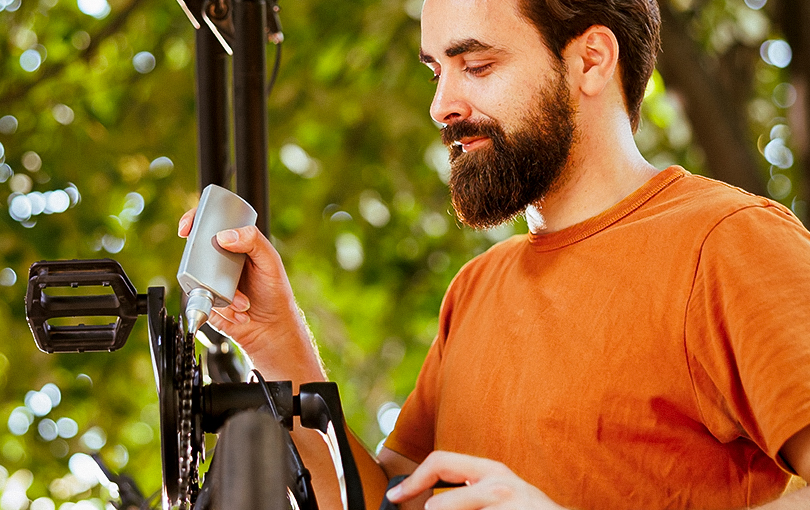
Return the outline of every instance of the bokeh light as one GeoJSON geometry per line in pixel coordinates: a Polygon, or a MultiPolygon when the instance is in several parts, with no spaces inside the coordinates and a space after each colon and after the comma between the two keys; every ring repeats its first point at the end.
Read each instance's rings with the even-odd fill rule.
{"type": "Polygon", "coordinates": [[[17,193],[10,196],[9,213],[13,219],[19,222],[25,221],[31,218],[32,214],[32,205],[30,200],[26,195],[17,193]]]}
{"type": "MultiPolygon", "coordinates": [[[[69,184],[66,188],[43,192],[30,191],[33,184],[32,178],[25,174],[16,174],[12,174],[10,186],[13,192],[8,199],[9,215],[18,222],[26,222],[41,214],[52,214],[63,213],[80,202],[81,195],[75,185],[69,184]]],[[[29,153],[37,156],[31,158],[31,162],[41,161],[36,153],[29,153]]],[[[0,178],[4,168],[0,165],[0,178]]]]}
{"type": "Polygon", "coordinates": [[[370,190],[366,190],[361,193],[359,205],[361,216],[372,225],[376,227],[383,227],[390,221],[391,215],[387,205],[381,199],[377,192],[370,190]]]}
{"type": "Polygon", "coordinates": [[[798,98],[798,93],[795,87],[789,83],[779,83],[774,89],[772,96],[774,103],[781,108],[789,108],[794,105],[798,98]]]}
{"type": "Polygon", "coordinates": [[[353,233],[341,233],[336,239],[335,243],[337,260],[339,264],[344,270],[351,271],[356,270],[362,266],[364,259],[364,251],[360,241],[353,233]]]}
{"type": "Polygon", "coordinates": [[[390,435],[394,428],[401,410],[398,404],[391,402],[387,402],[378,408],[377,417],[378,424],[382,433],[386,436],[390,435]]]}
{"type": "Polygon", "coordinates": [[[0,166],[0,184],[5,182],[15,174],[9,165],[3,162],[0,166]]]}
{"type": "Polygon", "coordinates": [[[424,160],[428,166],[434,169],[437,173],[440,179],[446,184],[449,180],[450,172],[449,153],[447,149],[440,141],[436,141],[428,147],[425,153],[424,160]]]}
{"type": "Polygon", "coordinates": [[[162,156],[155,159],[150,163],[149,167],[149,171],[154,177],[159,178],[163,178],[169,176],[172,172],[174,168],[174,163],[169,157],[162,156]]]}
{"type": "Polygon", "coordinates": [[[55,510],[56,508],[55,503],[50,498],[46,497],[39,497],[30,504],[30,510],[55,510]]]}
{"type": "Polygon", "coordinates": [[[7,423],[8,428],[11,433],[18,436],[24,435],[28,430],[31,424],[33,424],[34,416],[26,407],[18,407],[13,409],[9,416],[7,423]]]}
{"type": "Polygon", "coordinates": [[[106,17],[111,11],[110,5],[108,4],[107,0],[77,0],[77,5],[80,11],[85,14],[101,20],[106,17]]]}
{"type": "Polygon", "coordinates": [[[763,60],[770,65],[780,68],[786,68],[792,60],[792,50],[790,46],[786,41],[779,39],[765,41],[760,47],[760,55],[763,60]]]}
{"type": "Polygon", "coordinates": [[[70,207],[71,201],[70,197],[65,190],[57,190],[53,191],[47,192],[44,195],[46,203],[44,211],[46,214],[61,213],[66,211],[70,207]]]}
{"type": "Polygon", "coordinates": [[[115,236],[111,234],[107,234],[102,237],[101,241],[101,245],[103,249],[109,253],[114,254],[118,253],[122,251],[125,245],[125,239],[115,236]]]}
{"type": "Polygon", "coordinates": [[[782,169],[790,168],[794,162],[794,157],[792,151],[785,144],[784,140],[781,138],[776,138],[769,142],[766,146],[763,154],[768,163],[782,169]]]}
{"type": "Polygon", "coordinates": [[[21,0],[0,0],[0,11],[15,12],[20,8],[21,4],[21,0]]]}
{"type": "Polygon", "coordinates": [[[56,422],[48,418],[41,420],[38,424],[37,429],[41,438],[44,440],[49,442],[55,440],[58,436],[58,428],[56,422]]]}
{"type": "Polygon", "coordinates": [[[57,420],[56,423],[59,437],[66,439],[70,439],[74,437],[78,434],[78,425],[76,421],[70,418],[64,417],[57,420]]]}
{"type": "Polygon", "coordinates": [[[311,178],[316,176],[320,171],[320,164],[313,158],[301,147],[292,143],[287,143],[282,146],[279,151],[279,156],[282,164],[292,172],[304,178],[311,178]]]}
{"type": "Polygon", "coordinates": [[[25,401],[25,406],[36,416],[41,417],[47,415],[54,407],[53,403],[47,393],[35,391],[30,391],[26,394],[25,401]]]}
{"type": "Polygon", "coordinates": [[[10,115],[6,115],[0,118],[0,133],[8,135],[14,134],[18,127],[18,120],[14,116],[10,115]]]}
{"type": "Polygon", "coordinates": [[[94,451],[98,451],[106,444],[107,438],[106,433],[99,427],[93,427],[81,436],[80,440],[83,445],[90,450],[94,451]]]}
{"type": "Polygon", "coordinates": [[[69,458],[68,465],[71,473],[82,482],[92,487],[101,483],[109,483],[109,481],[95,460],[89,455],[82,453],[76,453],[69,458]]]}
{"type": "Polygon", "coordinates": [[[19,60],[20,66],[24,71],[29,72],[34,72],[39,69],[42,63],[42,57],[39,52],[35,49],[28,49],[22,53],[19,60]]]}
{"type": "Polygon", "coordinates": [[[27,495],[27,491],[31,486],[34,480],[34,476],[32,472],[26,469],[21,469],[10,476],[6,482],[2,495],[0,495],[0,507],[4,510],[25,510],[29,505],[29,499],[27,495]]]}
{"type": "Polygon", "coordinates": [[[57,407],[61,402],[61,392],[57,385],[53,383],[47,383],[41,388],[40,392],[44,394],[49,398],[51,402],[53,407],[57,407]]]}
{"type": "Polygon", "coordinates": [[[147,51],[143,51],[138,53],[134,56],[132,60],[133,66],[137,72],[142,74],[146,74],[150,72],[155,69],[156,65],[156,60],[153,54],[147,51]]]}
{"type": "Polygon", "coordinates": [[[11,267],[7,267],[0,270],[0,286],[4,286],[9,287],[14,285],[17,281],[17,274],[11,267]]]}
{"type": "Polygon", "coordinates": [[[62,103],[55,105],[52,109],[52,115],[56,121],[63,125],[67,125],[71,124],[74,120],[75,116],[74,111],[68,106],[62,103]]]}
{"type": "Polygon", "coordinates": [[[23,155],[21,160],[24,168],[31,172],[36,172],[40,170],[42,165],[42,160],[38,153],[31,151],[26,151],[23,155]]]}

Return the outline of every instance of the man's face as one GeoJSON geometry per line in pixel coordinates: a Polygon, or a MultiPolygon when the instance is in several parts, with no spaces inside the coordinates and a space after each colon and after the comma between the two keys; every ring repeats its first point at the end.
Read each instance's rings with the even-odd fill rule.
{"type": "Polygon", "coordinates": [[[575,136],[574,113],[562,64],[554,61],[534,27],[519,14],[513,0],[426,0],[422,18],[422,60],[437,76],[437,89],[431,108],[432,118],[443,125],[442,138],[450,149],[451,167],[450,185],[454,206],[461,220],[471,226],[481,228],[493,227],[516,216],[560,182],[575,136]]]}

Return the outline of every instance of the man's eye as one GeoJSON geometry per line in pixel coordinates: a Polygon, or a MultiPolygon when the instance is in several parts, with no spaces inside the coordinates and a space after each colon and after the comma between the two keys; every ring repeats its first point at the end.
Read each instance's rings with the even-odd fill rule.
{"type": "Polygon", "coordinates": [[[482,75],[488,71],[492,67],[491,63],[480,66],[472,67],[468,67],[464,69],[464,71],[474,76],[482,75]]]}
{"type": "Polygon", "coordinates": [[[439,81],[440,75],[438,74],[434,74],[430,79],[429,81],[432,83],[436,83],[439,81]]]}

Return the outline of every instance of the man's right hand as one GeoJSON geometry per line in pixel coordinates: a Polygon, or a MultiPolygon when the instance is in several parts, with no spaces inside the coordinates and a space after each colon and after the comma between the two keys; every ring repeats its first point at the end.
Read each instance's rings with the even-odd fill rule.
{"type": "MultiPolygon", "coordinates": [[[[267,238],[254,225],[242,228],[222,231],[217,234],[217,241],[222,248],[235,253],[245,253],[247,258],[233,303],[226,307],[215,309],[208,322],[214,327],[234,339],[244,348],[256,366],[268,380],[292,380],[297,388],[300,383],[325,380],[325,375],[313,340],[302,314],[297,306],[290,284],[280,257],[267,238]]],[[[178,233],[179,237],[187,237],[190,232],[196,212],[196,208],[185,213],[179,221],[178,233]]]]}

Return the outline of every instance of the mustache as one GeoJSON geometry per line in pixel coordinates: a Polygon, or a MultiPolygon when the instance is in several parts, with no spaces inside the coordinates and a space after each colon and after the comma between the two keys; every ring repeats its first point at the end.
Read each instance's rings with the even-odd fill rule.
{"type": "Polygon", "coordinates": [[[466,137],[488,137],[495,141],[503,140],[504,136],[504,131],[498,123],[492,120],[478,121],[463,120],[447,125],[441,129],[441,138],[444,145],[452,147],[455,142],[466,137]]]}

